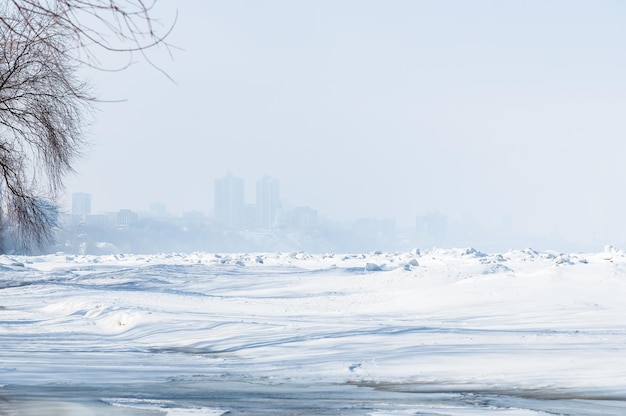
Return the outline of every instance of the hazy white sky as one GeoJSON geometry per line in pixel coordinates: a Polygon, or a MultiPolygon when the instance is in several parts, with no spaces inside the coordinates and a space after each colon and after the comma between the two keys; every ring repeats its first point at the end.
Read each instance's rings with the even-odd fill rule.
{"type": "Polygon", "coordinates": [[[213,180],[230,172],[245,179],[251,203],[256,180],[267,174],[280,179],[282,199],[294,205],[311,205],[330,218],[395,217],[399,224],[412,224],[416,215],[437,212],[456,218],[469,214],[483,224],[493,224],[510,215],[514,230],[569,239],[619,240],[626,226],[626,199],[622,184],[626,170],[626,3],[619,1],[363,1],[234,1],[160,0],[165,23],[177,8],[179,20],[170,41],[181,48],[171,61],[165,50],[153,51],[154,60],[176,80],[176,85],[142,62],[123,72],[93,74],[94,86],[104,99],[128,99],[121,103],[101,104],[88,134],[92,144],[68,184],[68,192],[92,192],[94,210],[146,209],[151,202],[165,202],[171,211],[208,210],[213,206],[213,180]]]}

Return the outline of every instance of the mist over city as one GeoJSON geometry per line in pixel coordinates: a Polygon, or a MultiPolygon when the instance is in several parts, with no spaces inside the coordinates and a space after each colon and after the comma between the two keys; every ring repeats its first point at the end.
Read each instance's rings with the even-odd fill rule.
{"type": "MultiPolygon", "coordinates": [[[[302,251],[314,253],[342,252],[403,251],[441,247],[468,247],[477,246],[484,250],[501,251],[519,247],[530,247],[542,240],[532,236],[513,234],[510,217],[504,217],[497,223],[489,226],[479,223],[468,215],[463,219],[454,221],[437,211],[416,215],[412,225],[400,225],[395,218],[366,217],[342,220],[327,217],[314,206],[297,206],[287,203],[281,194],[280,179],[266,176],[247,186],[255,189],[255,200],[246,200],[246,182],[241,178],[229,173],[213,181],[214,203],[210,209],[189,211],[178,214],[171,213],[164,202],[153,202],[144,209],[121,208],[110,212],[92,212],[92,195],[88,193],[73,193],[71,211],[63,214],[57,243],[51,250],[79,254],[104,254],[206,251],[221,252],[251,252],[302,251]]],[[[561,241],[553,241],[558,247],[574,250],[575,245],[561,241]]]]}
{"type": "MultiPolygon", "coordinates": [[[[309,206],[318,212],[318,222],[351,222],[361,219],[395,220],[396,233],[408,237],[416,247],[434,243],[413,238],[417,217],[434,215],[446,218],[445,246],[483,246],[484,250],[532,247],[559,250],[596,250],[607,244],[624,245],[626,199],[617,184],[623,169],[626,76],[621,3],[537,3],[531,7],[520,1],[499,4],[486,1],[454,3],[400,1],[386,7],[375,2],[267,3],[176,2],[178,22],[169,42],[181,48],[151,54],[151,58],[174,82],[142,60],[121,73],[89,73],[103,101],[88,131],[90,146],[67,180],[67,193],[61,201],[66,211],[71,209],[72,192],[92,193],[92,214],[121,210],[148,211],[150,203],[161,202],[176,216],[196,210],[213,219],[215,203],[214,180],[230,173],[245,180],[244,204],[256,204],[256,182],[266,175],[279,180],[281,209],[309,206]]],[[[172,16],[174,5],[159,4],[159,17],[172,16]]]]}

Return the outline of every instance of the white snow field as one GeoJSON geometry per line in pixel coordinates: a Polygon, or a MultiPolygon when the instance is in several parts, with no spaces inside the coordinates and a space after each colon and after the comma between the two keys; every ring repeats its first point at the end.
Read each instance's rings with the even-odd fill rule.
{"type": "Polygon", "coordinates": [[[609,247],[602,253],[562,254],[524,250],[488,255],[472,249],[436,249],[424,252],[310,255],[304,253],[220,255],[207,253],[137,256],[0,256],[0,415],[198,415],[279,414],[412,415],[626,415],[626,253],[609,247]]]}

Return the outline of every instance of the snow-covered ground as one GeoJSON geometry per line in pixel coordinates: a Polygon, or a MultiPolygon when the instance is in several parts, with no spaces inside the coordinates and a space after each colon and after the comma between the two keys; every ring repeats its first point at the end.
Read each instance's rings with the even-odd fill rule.
{"type": "Polygon", "coordinates": [[[437,249],[425,252],[311,255],[303,253],[221,255],[204,253],[139,256],[0,256],[0,415],[173,415],[272,414],[462,415],[626,414],[626,253],[609,247],[600,253],[563,254],[525,250],[488,255],[473,249],[437,249]]]}

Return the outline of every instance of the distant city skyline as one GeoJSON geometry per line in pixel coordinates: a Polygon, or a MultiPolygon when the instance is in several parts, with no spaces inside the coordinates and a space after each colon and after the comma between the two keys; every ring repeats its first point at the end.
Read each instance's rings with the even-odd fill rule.
{"type": "MultiPolygon", "coordinates": [[[[229,212],[236,206],[256,205],[262,207],[260,217],[256,220],[268,226],[283,203],[292,208],[299,206],[310,206],[306,204],[293,204],[281,197],[280,186],[280,178],[275,178],[268,175],[263,175],[250,183],[229,171],[222,176],[207,180],[207,194],[211,197],[201,206],[186,206],[190,209],[180,210],[170,208],[177,205],[176,201],[154,200],[141,202],[134,205],[124,203],[120,204],[99,200],[97,192],[93,192],[89,190],[77,190],[70,192],[66,192],[65,197],[59,200],[61,211],[68,212],[73,212],[77,206],[88,204],[90,212],[97,213],[113,212],[122,209],[129,209],[139,212],[166,210],[170,214],[181,215],[185,212],[200,211],[212,217],[219,218],[226,223],[241,223],[244,218],[225,218],[234,215],[229,212]]],[[[242,212],[234,216],[242,216],[242,212]]]]}
{"type": "MultiPolygon", "coordinates": [[[[478,247],[485,250],[498,251],[522,247],[551,248],[542,244],[542,239],[531,234],[515,233],[511,227],[511,218],[505,216],[494,224],[482,224],[468,215],[459,220],[440,212],[418,213],[414,216],[412,224],[399,224],[394,217],[357,217],[345,219],[333,218],[322,213],[312,206],[283,205],[280,193],[280,180],[266,175],[255,182],[256,186],[247,185],[257,191],[255,203],[244,202],[246,182],[230,172],[213,180],[214,204],[210,208],[191,210],[180,213],[171,212],[164,202],[152,202],[138,208],[119,207],[106,211],[95,211],[90,215],[85,215],[85,203],[91,208],[91,194],[83,192],[72,193],[73,221],[85,221],[90,224],[126,226],[134,224],[144,219],[155,219],[161,221],[176,221],[182,219],[201,221],[215,230],[249,231],[260,230],[281,233],[285,230],[323,231],[328,244],[334,244],[338,247],[351,247],[368,246],[388,249],[416,247],[478,247]]],[[[566,250],[579,251],[587,249],[584,245],[560,240],[556,237],[549,242],[566,250]]],[[[231,243],[231,248],[237,247],[236,243],[231,243]]]]}

